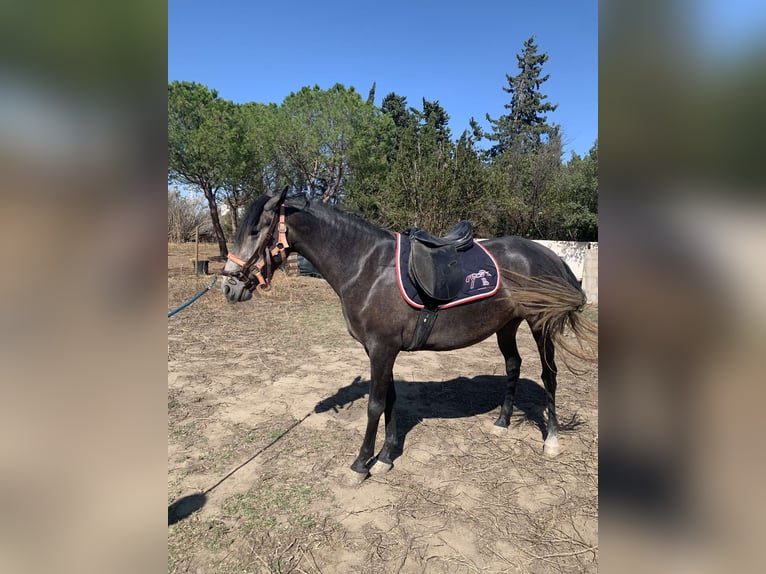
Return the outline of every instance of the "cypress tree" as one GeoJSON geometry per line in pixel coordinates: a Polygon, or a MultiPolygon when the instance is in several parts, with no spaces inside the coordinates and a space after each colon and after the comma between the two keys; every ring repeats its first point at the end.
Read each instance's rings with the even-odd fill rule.
{"type": "Polygon", "coordinates": [[[496,142],[490,149],[490,156],[494,158],[510,150],[519,153],[535,151],[552,136],[558,134],[558,126],[548,124],[546,112],[554,112],[558,106],[545,101],[548,97],[539,91],[541,86],[550,76],[541,74],[543,66],[548,60],[548,53],[539,53],[533,37],[525,41],[522,53],[516,56],[519,70],[518,74],[514,76],[506,74],[508,85],[502,89],[511,95],[510,102],[503,107],[510,112],[495,119],[485,114],[492,127],[492,133],[487,135],[489,140],[496,142]]]}

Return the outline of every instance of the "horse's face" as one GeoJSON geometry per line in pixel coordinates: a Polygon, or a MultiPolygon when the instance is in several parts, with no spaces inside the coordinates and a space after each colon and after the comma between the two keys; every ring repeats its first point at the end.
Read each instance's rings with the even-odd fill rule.
{"type": "MultiPolygon", "coordinates": [[[[284,198],[285,191],[282,195],[278,193],[272,196],[263,196],[251,205],[242,220],[235,234],[234,244],[230,254],[230,258],[224,266],[224,273],[236,273],[242,270],[243,262],[247,262],[260,247],[266,245],[269,228],[273,229],[272,223],[277,215],[278,206],[284,198]]],[[[240,277],[232,276],[223,276],[221,284],[221,288],[227,300],[231,303],[247,301],[252,298],[252,292],[246,283],[240,277]]]]}

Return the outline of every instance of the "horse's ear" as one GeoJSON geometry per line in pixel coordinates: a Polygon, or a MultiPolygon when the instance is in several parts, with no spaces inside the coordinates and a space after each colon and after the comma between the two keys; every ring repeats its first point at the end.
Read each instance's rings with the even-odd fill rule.
{"type": "Polygon", "coordinates": [[[281,193],[277,193],[273,194],[267,202],[264,207],[264,211],[273,211],[277,209],[284,201],[290,186],[286,186],[281,193]]]}

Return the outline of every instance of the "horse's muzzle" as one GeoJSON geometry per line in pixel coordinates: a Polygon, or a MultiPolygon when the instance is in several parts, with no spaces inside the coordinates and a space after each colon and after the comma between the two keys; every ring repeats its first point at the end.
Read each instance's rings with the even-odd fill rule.
{"type": "Polygon", "coordinates": [[[223,277],[221,287],[224,294],[228,302],[231,303],[243,302],[252,298],[252,292],[246,288],[244,283],[233,277],[223,277]]]}

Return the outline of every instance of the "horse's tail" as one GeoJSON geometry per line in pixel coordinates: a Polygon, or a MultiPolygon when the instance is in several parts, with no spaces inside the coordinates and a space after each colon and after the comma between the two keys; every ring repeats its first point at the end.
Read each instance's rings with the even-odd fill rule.
{"type": "Polygon", "coordinates": [[[584,316],[582,312],[587,302],[586,296],[573,277],[565,278],[550,276],[533,277],[509,270],[503,269],[502,274],[510,286],[510,299],[525,311],[525,316],[533,330],[541,330],[544,335],[550,338],[555,345],[575,357],[588,362],[595,362],[597,358],[597,342],[598,330],[596,324],[584,316]],[[573,333],[575,341],[568,340],[565,336],[567,328],[573,333]]]}

